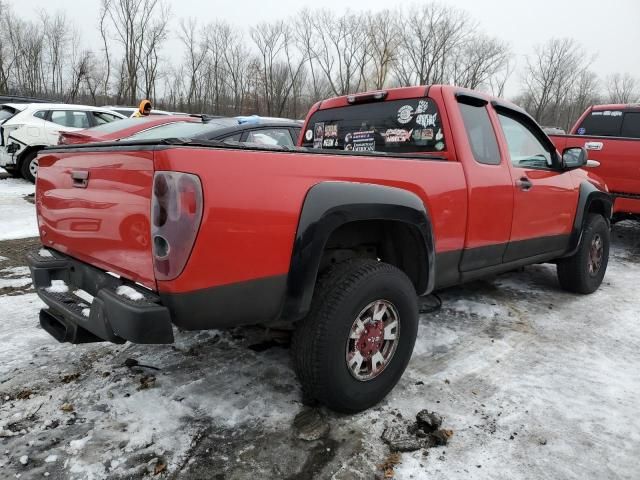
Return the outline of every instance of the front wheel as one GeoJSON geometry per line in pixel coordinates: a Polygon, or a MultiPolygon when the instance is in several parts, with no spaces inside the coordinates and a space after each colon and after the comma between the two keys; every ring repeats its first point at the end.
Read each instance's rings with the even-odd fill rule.
{"type": "Polygon", "coordinates": [[[610,244],[610,231],[609,224],[603,216],[596,214],[589,214],[584,227],[579,247],[576,253],[571,257],[559,261],[557,265],[557,272],[560,285],[563,289],[574,293],[589,294],[597,290],[602,283],[608,263],[610,244]]]}
{"type": "Polygon", "coordinates": [[[295,370],[306,395],[339,412],[352,413],[364,410],[378,403],[390,392],[400,379],[411,357],[417,333],[418,323],[417,297],[413,285],[407,276],[394,266],[373,260],[356,259],[335,265],[319,280],[309,314],[296,328],[292,344],[295,370]]]}
{"type": "Polygon", "coordinates": [[[38,153],[37,151],[33,151],[26,154],[22,160],[20,170],[23,178],[31,182],[31,183],[35,183],[38,167],[37,155],[38,153]]]}

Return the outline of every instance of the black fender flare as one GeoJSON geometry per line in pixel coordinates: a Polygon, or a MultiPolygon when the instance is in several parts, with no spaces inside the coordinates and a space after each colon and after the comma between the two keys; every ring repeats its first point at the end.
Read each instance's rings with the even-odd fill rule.
{"type": "Polygon", "coordinates": [[[367,220],[392,220],[410,224],[419,230],[426,258],[424,264],[420,269],[420,278],[416,289],[418,294],[425,294],[433,291],[435,280],[435,247],[431,221],[427,210],[423,202],[416,194],[404,189],[374,184],[334,181],[327,181],[315,185],[307,193],[299,219],[287,281],[287,292],[282,317],[295,321],[304,317],[309,311],[324,249],[332,233],[341,226],[351,222],[367,220]]]}
{"type": "Polygon", "coordinates": [[[613,206],[613,198],[609,193],[602,190],[590,182],[585,181],[580,184],[578,203],[571,235],[569,241],[568,250],[564,257],[568,257],[574,255],[579,247],[587,214],[592,208],[594,204],[600,203],[601,207],[597,209],[603,212],[607,222],[611,221],[613,206]]]}

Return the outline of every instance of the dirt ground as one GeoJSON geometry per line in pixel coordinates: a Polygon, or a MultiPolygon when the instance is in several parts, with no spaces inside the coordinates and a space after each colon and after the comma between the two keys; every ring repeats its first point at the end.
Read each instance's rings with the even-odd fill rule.
{"type": "Polygon", "coordinates": [[[640,225],[625,221],[614,228],[612,258],[603,287],[593,295],[580,297],[560,291],[552,265],[540,265],[441,292],[444,307],[437,313],[421,316],[419,336],[411,363],[399,385],[379,407],[355,416],[336,415],[323,409],[311,412],[312,424],[293,423],[297,415],[307,411],[290,364],[288,348],[263,329],[177,333],[175,345],[152,346],[95,344],[76,346],[58,344],[38,326],[39,299],[31,289],[23,254],[38,244],[35,239],[0,241],[0,478],[102,479],[153,478],[208,479],[380,479],[391,451],[380,438],[386,427],[414,417],[424,407],[444,416],[444,426],[454,432],[448,445],[404,453],[386,465],[391,479],[517,478],[528,479],[637,479],[640,438],[639,400],[640,388],[640,225]]]}

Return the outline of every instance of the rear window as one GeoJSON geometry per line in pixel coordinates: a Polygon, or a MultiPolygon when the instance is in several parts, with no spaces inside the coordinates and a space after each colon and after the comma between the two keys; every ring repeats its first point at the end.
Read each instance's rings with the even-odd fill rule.
{"type": "Polygon", "coordinates": [[[578,135],[599,136],[620,136],[623,116],[623,112],[618,110],[607,110],[603,111],[592,111],[585,119],[576,132],[578,135]]]}
{"type": "Polygon", "coordinates": [[[308,128],[304,133],[302,146],[310,148],[361,152],[374,151],[396,153],[439,152],[446,149],[445,140],[440,115],[435,102],[428,98],[413,99],[361,104],[318,111],[309,119],[308,128]]]}
{"type": "Polygon", "coordinates": [[[7,120],[13,116],[17,113],[17,110],[11,107],[5,106],[0,109],[0,123],[1,123],[7,120]]]}

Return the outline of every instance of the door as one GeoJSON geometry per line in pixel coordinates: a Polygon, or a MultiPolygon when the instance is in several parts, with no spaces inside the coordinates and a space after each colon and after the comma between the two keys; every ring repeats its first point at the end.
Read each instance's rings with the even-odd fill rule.
{"type": "Polygon", "coordinates": [[[561,169],[560,160],[553,145],[536,124],[520,113],[501,109],[498,116],[507,146],[510,159],[510,168],[514,191],[514,207],[510,241],[504,256],[504,262],[511,261],[566,249],[572,228],[577,206],[578,192],[569,172],[561,169]]]}
{"type": "Polygon", "coordinates": [[[466,272],[494,266],[501,264],[510,239],[514,196],[506,151],[501,154],[494,126],[491,121],[487,102],[458,94],[457,100],[461,117],[465,132],[456,131],[456,149],[464,163],[464,169],[468,187],[467,234],[459,270],[466,272]]]}

